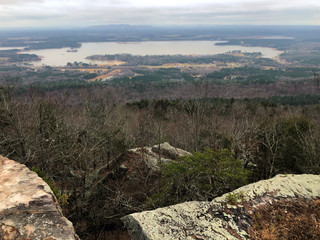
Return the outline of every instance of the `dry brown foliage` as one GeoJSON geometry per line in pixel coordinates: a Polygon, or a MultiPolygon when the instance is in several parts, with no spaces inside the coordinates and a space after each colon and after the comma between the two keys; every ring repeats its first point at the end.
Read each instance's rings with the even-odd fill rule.
{"type": "Polygon", "coordinates": [[[252,214],[253,220],[253,227],[249,230],[250,234],[250,238],[256,240],[307,240],[311,239],[315,240],[320,239],[320,200],[310,200],[300,199],[296,200],[286,199],[275,203],[266,205],[257,210],[252,214]]]}

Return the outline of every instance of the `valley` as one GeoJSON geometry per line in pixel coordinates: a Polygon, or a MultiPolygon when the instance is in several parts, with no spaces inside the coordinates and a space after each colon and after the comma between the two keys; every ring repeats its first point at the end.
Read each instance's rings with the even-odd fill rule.
{"type": "MultiPolygon", "coordinates": [[[[189,201],[210,201],[226,193],[230,204],[245,195],[233,195],[233,190],[246,184],[272,178],[279,174],[286,177],[296,174],[318,175],[320,171],[320,124],[319,120],[320,108],[320,35],[317,26],[307,27],[273,26],[175,27],[121,26],[117,25],[65,30],[32,30],[21,32],[7,31],[0,35],[0,154],[25,165],[43,179],[56,197],[64,215],[70,220],[81,239],[130,239],[120,219],[129,214],[189,201]]],[[[302,204],[302,212],[312,212],[302,204]]],[[[269,210],[260,213],[268,217],[269,210]]],[[[262,220],[255,216],[257,224],[262,220]]],[[[309,221],[309,227],[316,226],[309,221]]],[[[295,232],[305,231],[303,227],[295,232]]]]}

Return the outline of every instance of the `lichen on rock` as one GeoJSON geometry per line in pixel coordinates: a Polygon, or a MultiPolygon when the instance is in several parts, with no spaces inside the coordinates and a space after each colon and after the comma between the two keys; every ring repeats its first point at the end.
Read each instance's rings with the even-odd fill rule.
{"type": "Polygon", "coordinates": [[[144,212],[131,214],[122,219],[131,235],[132,239],[168,240],[187,239],[249,239],[250,235],[249,231],[252,226],[252,217],[254,213],[267,204],[272,206],[275,203],[280,202],[284,199],[299,200],[300,198],[312,200],[320,197],[320,176],[308,174],[302,175],[280,175],[268,180],[264,180],[244,186],[232,192],[217,198],[210,202],[188,202],[144,212]],[[232,203],[229,202],[230,198],[230,194],[236,196],[241,196],[232,203]]]}

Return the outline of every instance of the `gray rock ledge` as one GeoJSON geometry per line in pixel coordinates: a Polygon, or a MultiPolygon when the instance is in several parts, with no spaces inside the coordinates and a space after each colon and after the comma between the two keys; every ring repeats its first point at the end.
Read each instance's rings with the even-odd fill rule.
{"type": "Polygon", "coordinates": [[[192,240],[197,239],[215,239],[220,240],[245,239],[249,239],[248,229],[251,225],[250,220],[250,214],[266,204],[269,204],[286,199],[298,200],[299,198],[312,200],[320,197],[320,176],[305,174],[303,175],[280,175],[268,180],[264,180],[244,186],[230,193],[222,195],[210,202],[187,202],[150,211],[146,211],[129,215],[122,218],[133,240],[176,240],[188,239],[192,240]],[[228,204],[228,197],[230,195],[236,196],[238,202],[234,204],[228,204]]]}

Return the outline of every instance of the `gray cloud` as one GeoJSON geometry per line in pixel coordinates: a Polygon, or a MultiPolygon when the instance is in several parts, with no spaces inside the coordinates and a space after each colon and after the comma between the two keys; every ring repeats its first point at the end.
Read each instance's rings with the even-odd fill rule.
{"type": "Polygon", "coordinates": [[[42,3],[45,1],[43,0],[1,0],[1,5],[25,5],[31,3],[42,3]]]}
{"type": "Polygon", "coordinates": [[[131,0],[93,0],[89,1],[85,0],[70,1],[56,0],[6,0],[0,2],[5,5],[0,6],[0,21],[10,26],[26,26],[31,25],[35,26],[74,25],[93,25],[121,23],[140,24],[155,24],[159,25],[166,24],[260,24],[320,24],[320,1],[312,0],[305,2],[298,0],[231,0],[226,3],[220,0],[214,2],[207,0],[198,0],[202,3],[196,6],[184,5],[180,7],[175,6],[165,7],[155,7],[150,4],[145,6],[142,4],[144,0],[138,0],[139,4],[135,3],[131,0]]]}

